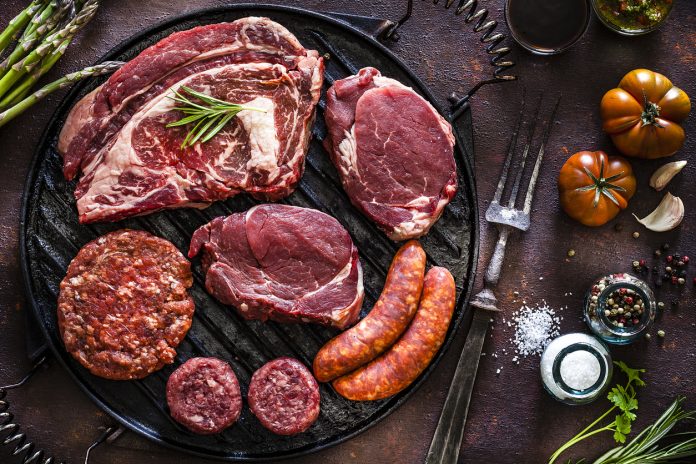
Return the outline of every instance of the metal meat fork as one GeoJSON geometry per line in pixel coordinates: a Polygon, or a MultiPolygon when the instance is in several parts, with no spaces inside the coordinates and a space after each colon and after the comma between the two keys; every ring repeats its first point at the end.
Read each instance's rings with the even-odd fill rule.
{"type": "Polygon", "coordinates": [[[525,165],[533,140],[541,102],[541,97],[528,131],[527,140],[510,192],[509,199],[506,204],[501,201],[509,175],[525,108],[525,100],[523,94],[522,107],[515,130],[512,135],[508,151],[494,197],[486,212],[485,218],[489,222],[497,225],[499,237],[484,278],[484,288],[469,302],[475,311],[473,321],[450,387],[426,460],[426,464],[456,464],[461,444],[465,424],[480,357],[488,326],[491,312],[499,312],[497,299],[493,291],[499,280],[508,239],[513,229],[527,231],[530,225],[530,214],[534,192],[546,146],[560,101],[560,97],[556,102],[550,117],[546,123],[537,157],[528,185],[522,209],[515,208],[525,165]]]}

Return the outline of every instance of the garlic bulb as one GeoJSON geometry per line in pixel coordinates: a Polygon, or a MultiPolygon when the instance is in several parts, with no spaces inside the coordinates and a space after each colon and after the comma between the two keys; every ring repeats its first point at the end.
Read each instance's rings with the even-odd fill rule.
{"type": "Polygon", "coordinates": [[[687,161],[685,160],[684,160],[667,163],[657,169],[651,177],[649,182],[650,186],[660,192],[671,180],[678,173],[687,165],[687,161]]]}
{"type": "Polygon", "coordinates": [[[682,200],[678,197],[671,195],[671,193],[667,193],[655,210],[643,219],[638,218],[635,214],[633,214],[636,219],[647,228],[653,231],[662,232],[671,230],[677,227],[683,219],[684,215],[684,206],[682,200]]]}

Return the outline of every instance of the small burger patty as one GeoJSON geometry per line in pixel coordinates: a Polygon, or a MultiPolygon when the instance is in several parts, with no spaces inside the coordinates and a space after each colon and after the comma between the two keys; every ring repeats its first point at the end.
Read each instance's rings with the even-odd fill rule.
{"type": "Polygon", "coordinates": [[[217,358],[201,358],[191,358],[175,370],[167,381],[166,396],[172,418],[193,432],[200,434],[213,434],[218,433],[235,423],[239,418],[242,408],[242,399],[239,383],[230,365],[217,358]]]}
{"type": "Polygon", "coordinates": [[[280,435],[292,435],[305,431],[317,420],[320,410],[320,394],[317,382],[309,370],[300,361],[286,357],[281,357],[267,363],[254,373],[251,380],[248,393],[248,400],[251,411],[268,430],[280,435]]]}
{"type": "Polygon", "coordinates": [[[172,362],[176,354],[175,349],[182,340],[191,326],[194,303],[187,290],[193,285],[190,264],[173,244],[144,231],[119,230],[95,239],[83,247],[69,265],[67,274],[61,283],[58,301],[58,323],[65,347],[91,373],[108,379],[121,380],[142,378],[172,362]]]}

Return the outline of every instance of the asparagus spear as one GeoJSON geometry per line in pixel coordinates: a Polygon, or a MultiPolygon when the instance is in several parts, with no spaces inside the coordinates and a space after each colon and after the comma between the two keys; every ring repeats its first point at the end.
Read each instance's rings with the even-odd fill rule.
{"type": "Polygon", "coordinates": [[[0,53],[2,53],[6,48],[19,34],[36,13],[36,12],[40,10],[45,2],[45,0],[35,0],[30,3],[31,4],[10,21],[8,25],[2,33],[0,33],[0,53]]]}
{"type": "Polygon", "coordinates": [[[58,7],[58,0],[52,0],[45,11],[49,11],[51,13],[46,20],[31,33],[20,39],[19,42],[13,51],[0,65],[0,77],[13,65],[19,61],[29,53],[39,41],[41,41],[46,32],[50,32],[57,26],[59,22],[66,14],[70,5],[68,2],[63,2],[55,13],[51,7],[58,7]]]}
{"type": "Polygon", "coordinates": [[[11,67],[0,80],[0,98],[8,93],[16,82],[27,73],[31,72],[35,68],[39,65],[42,59],[59,48],[65,40],[70,39],[93,18],[99,5],[98,0],[88,0],[78,14],[63,28],[52,33],[44,39],[42,43],[24,58],[11,67]]]}
{"type": "Polygon", "coordinates": [[[97,65],[88,67],[80,71],[74,72],[67,75],[43,87],[26,98],[16,105],[8,109],[0,114],[0,127],[1,127],[52,92],[69,86],[78,81],[87,77],[99,76],[113,72],[120,68],[125,63],[116,61],[108,61],[97,65]]]}
{"type": "Polygon", "coordinates": [[[0,110],[16,104],[23,100],[29,92],[34,84],[45,74],[49,71],[62,56],[72,40],[68,39],[63,42],[54,53],[43,59],[37,68],[33,69],[31,73],[13,87],[11,91],[0,100],[0,110]]]}
{"type": "Polygon", "coordinates": [[[56,2],[52,0],[34,15],[22,34],[20,40],[26,39],[29,35],[33,33],[43,24],[50,18],[54,11],[56,6],[56,2]]]}

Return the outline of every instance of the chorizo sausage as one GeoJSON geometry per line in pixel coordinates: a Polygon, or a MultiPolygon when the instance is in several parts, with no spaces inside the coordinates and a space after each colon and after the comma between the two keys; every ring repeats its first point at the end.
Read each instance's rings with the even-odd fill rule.
{"type": "Polygon", "coordinates": [[[336,391],[344,397],[351,400],[360,401],[384,399],[400,392],[413,382],[429,364],[443,342],[452,317],[456,299],[456,290],[454,280],[449,271],[440,267],[433,267],[427,274],[424,282],[423,295],[417,312],[412,322],[401,338],[385,353],[368,364],[349,374],[334,380],[333,385],[336,391]]]}
{"type": "Polygon", "coordinates": [[[391,346],[401,335],[415,314],[422,290],[426,259],[425,253],[418,241],[412,240],[402,246],[397,252],[390,266],[384,288],[377,302],[368,315],[353,327],[327,342],[316,355],[313,364],[314,376],[321,382],[327,382],[356,369],[375,358],[391,346]]]}

